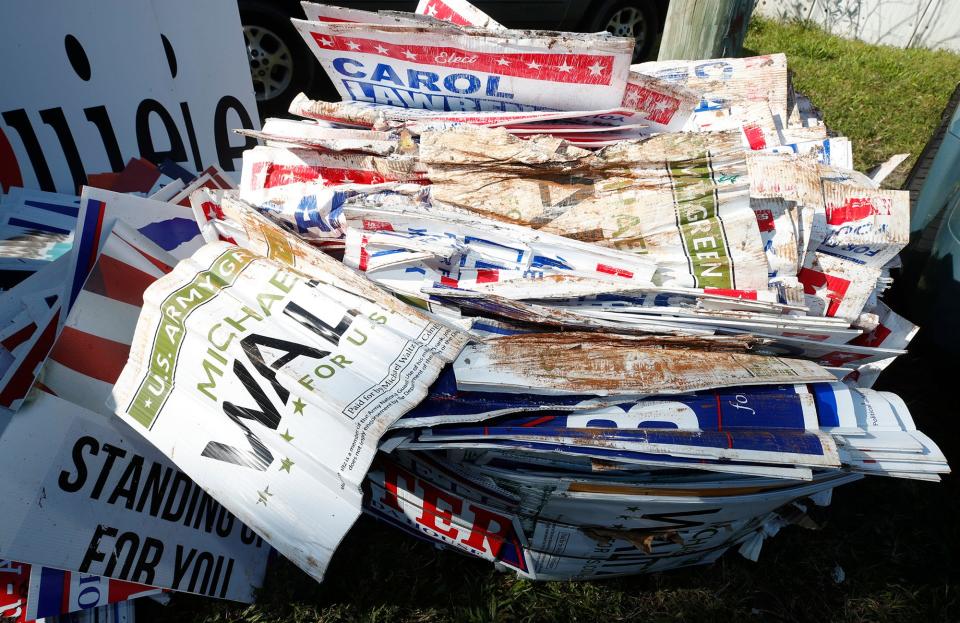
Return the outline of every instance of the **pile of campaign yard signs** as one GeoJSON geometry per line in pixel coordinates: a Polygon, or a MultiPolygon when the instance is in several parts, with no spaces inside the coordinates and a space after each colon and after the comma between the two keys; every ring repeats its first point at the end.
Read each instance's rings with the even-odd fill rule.
{"type": "Polygon", "coordinates": [[[363,511],[403,530],[533,579],[588,579],[710,563],[732,548],[755,560],[765,538],[803,519],[809,505],[828,505],[834,488],[870,475],[937,481],[949,468],[936,444],[917,429],[903,400],[870,387],[917,331],[881,301],[908,235],[908,197],[853,169],[850,140],[828,135],[812,104],[791,90],[785,56],[630,64],[632,41],[608,35],[513,31],[460,0],[424,0],[415,14],[369,12],[303,3],[309,21],[293,21],[344,98],[338,103],[295,98],[289,110],[301,120],[269,119],[261,129],[237,128],[242,139],[264,143],[243,152],[239,188],[215,165],[194,176],[171,161],[132,160],[123,172],[89,178],[79,197],[13,188],[1,199],[0,454],[5,517],[0,526],[0,613],[24,620],[166,590],[251,602],[271,546],[319,581],[345,533],[363,511]]]}

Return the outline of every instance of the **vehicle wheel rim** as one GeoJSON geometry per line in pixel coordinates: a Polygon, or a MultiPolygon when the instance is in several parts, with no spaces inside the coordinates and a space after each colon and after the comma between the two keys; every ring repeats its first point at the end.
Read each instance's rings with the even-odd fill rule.
{"type": "Polygon", "coordinates": [[[648,25],[642,12],[636,8],[627,6],[617,11],[610,17],[605,30],[617,36],[634,38],[636,42],[633,55],[633,61],[637,62],[646,41],[648,30],[648,25]]]}
{"type": "Polygon", "coordinates": [[[243,31],[255,94],[258,101],[266,101],[277,97],[289,87],[293,78],[293,62],[291,53],[280,37],[271,30],[258,26],[244,26],[243,31]]]}

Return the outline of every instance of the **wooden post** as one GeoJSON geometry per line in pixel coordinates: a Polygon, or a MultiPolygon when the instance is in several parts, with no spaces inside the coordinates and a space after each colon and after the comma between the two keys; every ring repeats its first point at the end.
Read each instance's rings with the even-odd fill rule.
{"type": "Polygon", "coordinates": [[[692,60],[710,58],[739,56],[755,0],[670,0],[658,56],[658,60],[692,60]]]}

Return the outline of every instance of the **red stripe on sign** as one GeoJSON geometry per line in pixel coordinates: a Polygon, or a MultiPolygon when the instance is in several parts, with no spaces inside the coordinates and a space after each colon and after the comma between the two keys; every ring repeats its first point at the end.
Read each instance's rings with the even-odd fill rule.
{"type": "Polygon", "coordinates": [[[395,231],[391,223],[384,221],[366,219],[362,219],[362,223],[364,230],[373,231],[395,231]]]}
{"type": "Polygon", "coordinates": [[[817,360],[818,364],[827,366],[838,367],[867,358],[870,355],[864,354],[860,354],[838,351],[834,351],[824,355],[817,360]]]}
{"type": "Polygon", "coordinates": [[[23,180],[17,160],[16,156],[10,144],[3,131],[0,129],[0,192],[7,193],[11,187],[23,187],[23,180]]]}
{"type": "Polygon", "coordinates": [[[656,123],[667,125],[671,120],[679,108],[680,100],[667,94],[657,92],[639,85],[628,83],[622,102],[622,106],[648,113],[645,118],[656,123]]]}
{"type": "Polygon", "coordinates": [[[734,298],[749,300],[757,300],[758,296],[757,291],[753,290],[721,289],[723,288],[704,288],[704,293],[708,294],[724,296],[734,298]]]}
{"type": "Polygon", "coordinates": [[[360,248],[359,269],[360,270],[365,272],[367,269],[369,261],[369,254],[365,248],[368,241],[368,239],[366,236],[362,236],[360,244],[360,248]]]}
{"type": "Polygon", "coordinates": [[[16,401],[23,398],[33,384],[38,366],[43,362],[54,343],[60,313],[59,309],[53,316],[24,359],[0,394],[0,406],[9,407],[16,401]]]}
{"type": "Polygon", "coordinates": [[[397,181],[393,179],[388,179],[378,173],[372,171],[331,167],[316,165],[284,165],[272,163],[259,163],[253,168],[255,180],[265,168],[263,179],[263,188],[268,188],[302,182],[310,182],[319,180],[332,184],[352,183],[365,184],[376,184],[388,181],[397,181]]]}
{"type": "Polygon", "coordinates": [[[428,16],[462,26],[471,26],[473,24],[441,0],[435,0],[427,5],[424,14],[428,16]]]}
{"type": "Polygon", "coordinates": [[[766,209],[761,209],[759,210],[755,210],[755,214],[759,229],[760,232],[767,232],[775,230],[775,222],[772,210],[766,209]]]}
{"type": "Polygon", "coordinates": [[[595,271],[602,273],[627,278],[633,278],[634,273],[625,269],[603,264],[597,264],[595,271]]]}
{"type": "Polygon", "coordinates": [[[862,334],[849,342],[851,344],[870,347],[880,347],[885,339],[891,334],[891,330],[883,324],[879,324],[876,328],[868,333],[862,334]]]}
{"type": "Polygon", "coordinates": [[[826,298],[829,302],[827,307],[826,316],[834,317],[851,283],[852,282],[843,278],[802,267],[797,276],[799,281],[803,284],[805,293],[826,298]]]}
{"type": "Polygon", "coordinates": [[[442,285],[447,286],[454,287],[454,288],[458,287],[458,281],[452,278],[444,276],[441,276],[440,281],[442,285]]]}
{"type": "MultiPolygon", "coordinates": [[[[357,37],[347,37],[311,32],[311,36],[322,50],[338,51],[379,56],[417,64],[424,67],[439,67],[544,81],[593,85],[610,85],[612,78],[614,57],[609,55],[541,53],[486,53],[445,46],[408,45],[357,37]]],[[[453,81],[453,86],[465,95],[470,87],[468,78],[453,81]]],[[[394,73],[396,83],[405,78],[394,73]]],[[[393,70],[389,65],[383,65],[393,70]]]]}
{"type": "Polygon", "coordinates": [[[751,150],[760,150],[766,148],[766,143],[762,127],[755,124],[751,124],[743,126],[743,130],[751,150]]]}
{"type": "Polygon", "coordinates": [[[71,572],[67,571],[63,573],[63,586],[61,596],[61,602],[60,606],[62,614],[70,611],[70,594],[71,572]]]}
{"type": "Polygon", "coordinates": [[[720,396],[718,393],[715,393],[716,404],[717,408],[717,419],[718,431],[723,431],[722,422],[722,406],[720,396]]]}
{"type": "Polygon", "coordinates": [[[496,269],[477,269],[476,283],[490,283],[499,281],[499,271],[496,269]]]}
{"type": "Polygon", "coordinates": [[[861,198],[849,198],[840,206],[826,205],[827,223],[831,225],[841,225],[849,222],[862,220],[870,216],[883,215],[890,215],[890,208],[884,210],[878,209],[868,197],[861,198]]]}
{"type": "Polygon", "coordinates": [[[147,253],[122,237],[121,235],[116,234],[119,239],[157,268],[165,273],[171,273],[174,267],[147,253]]]}
{"type": "Polygon", "coordinates": [[[532,421],[522,425],[522,427],[534,427],[547,422],[554,420],[556,416],[543,416],[532,421]]]}
{"type": "Polygon", "coordinates": [[[116,383],[127,361],[130,346],[75,329],[67,326],[63,330],[50,355],[51,359],[81,374],[108,383],[116,383]]]}
{"type": "Polygon", "coordinates": [[[143,272],[107,255],[101,255],[100,259],[82,289],[102,296],[138,307],[143,307],[143,294],[146,288],[158,279],[152,275],[143,272]]]}
{"type": "Polygon", "coordinates": [[[33,335],[37,328],[36,323],[30,323],[6,338],[0,343],[7,351],[13,351],[16,347],[25,342],[33,335]]]}

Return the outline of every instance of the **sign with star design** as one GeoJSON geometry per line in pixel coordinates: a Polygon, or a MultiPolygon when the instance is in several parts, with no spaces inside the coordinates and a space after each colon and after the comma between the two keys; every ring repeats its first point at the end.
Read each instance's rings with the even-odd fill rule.
{"type": "MultiPolygon", "coordinates": [[[[336,546],[362,511],[361,485],[376,451],[378,440],[390,425],[421,400],[442,369],[458,354],[467,340],[463,333],[401,306],[385,292],[351,283],[358,278],[340,263],[317,252],[314,275],[290,267],[301,251],[277,227],[251,217],[271,242],[265,256],[218,241],[207,245],[148,287],[127,364],[112,394],[112,407],[120,417],[148,439],[217,500],[290,559],[319,581],[336,546]]],[[[233,205],[224,201],[223,208],[229,215],[233,205]]],[[[249,244],[252,228],[243,240],[249,244]]]]}
{"type": "Polygon", "coordinates": [[[593,110],[620,106],[626,87],[634,40],[595,34],[572,34],[561,38],[533,32],[506,30],[460,29],[455,27],[317,22],[292,20],[344,99],[409,108],[446,111],[484,111],[593,110]]]}

